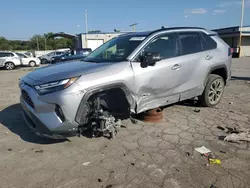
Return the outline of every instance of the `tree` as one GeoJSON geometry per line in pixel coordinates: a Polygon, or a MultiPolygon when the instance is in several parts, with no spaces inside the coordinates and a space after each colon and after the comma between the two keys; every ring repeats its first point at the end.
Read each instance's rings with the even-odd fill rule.
{"type": "Polygon", "coordinates": [[[54,33],[50,32],[43,35],[38,35],[38,34],[31,37],[29,41],[13,40],[8,40],[3,37],[0,37],[0,50],[23,50],[27,51],[38,50],[45,50],[45,42],[46,44],[46,49],[49,50],[55,50],[61,48],[71,48],[75,45],[73,45],[73,41],[72,39],[62,38],[48,38],[48,36],[53,34],[54,33]]]}

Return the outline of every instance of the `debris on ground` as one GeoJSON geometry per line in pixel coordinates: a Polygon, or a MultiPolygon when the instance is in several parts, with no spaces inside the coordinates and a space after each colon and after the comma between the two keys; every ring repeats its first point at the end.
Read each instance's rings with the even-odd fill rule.
{"type": "Polygon", "coordinates": [[[112,188],[114,186],[110,184],[111,185],[108,185],[104,188],[112,188]]]}
{"type": "Polygon", "coordinates": [[[227,127],[217,126],[217,128],[225,132],[230,135],[224,136],[220,136],[219,139],[222,140],[230,142],[241,143],[239,142],[245,141],[250,142],[250,133],[248,129],[236,127],[227,127]]]}
{"type": "Polygon", "coordinates": [[[191,155],[190,152],[185,152],[186,155],[189,156],[191,155]]]}
{"type": "Polygon", "coordinates": [[[103,182],[103,180],[99,178],[98,181],[99,182],[103,182]]]}
{"type": "Polygon", "coordinates": [[[43,152],[42,148],[41,150],[36,150],[35,153],[43,153],[43,152]]]}
{"type": "Polygon", "coordinates": [[[211,164],[219,164],[220,165],[221,164],[221,160],[217,159],[209,158],[210,165],[211,164]]]}
{"type": "Polygon", "coordinates": [[[11,151],[13,150],[10,148],[6,150],[11,151]]]}
{"type": "Polygon", "coordinates": [[[219,188],[213,184],[211,184],[210,188],[219,188]]]}
{"type": "Polygon", "coordinates": [[[211,152],[211,150],[210,150],[204,146],[197,148],[195,148],[196,151],[202,154],[212,153],[211,152]]]}
{"type": "Polygon", "coordinates": [[[224,141],[233,142],[240,143],[242,141],[246,141],[250,142],[250,136],[249,132],[243,132],[239,133],[233,133],[229,135],[224,138],[224,141]]]}
{"type": "Polygon", "coordinates": [[[84,166],[86,166],[90,164],[90,162],[85,162],[81,164],[84,166]]]}
{"type": "Polygon", "coordinates": [[[163,117],[162,109],[160,108],[155,108],[157,109],[153,109],[146,112],[142,113],[141,118],[144,122],[148,122],[157,123],[162,121],[163,117]]]}
{"type": "Polygon", "coordinates": [[[208,165],[211,164],[219,164],[219,165],[221,164],[221,160],[216,158],[215,155],[210,151],[212,150],[210,150],[204,146],[197,148],[194,149],[201,154],[206,157],[209,163],[209,164],[206,164],[206,166],[210,166],[208,165]]]}
{"type": "Polygon", "coordinates": [[[136,163],[131,163],[132,166],[136,165],[134,164],[136,163]]]}
{"type": "Polygon", "coordinates": [[[201,112],[200,111],[200,109],[195,108],[193,111],[197,113],[201,112]]]}
{"type": "Polygon", "coordinates": [[[229,104],[233,104],[233,102],[229,102],[229,104]]]}

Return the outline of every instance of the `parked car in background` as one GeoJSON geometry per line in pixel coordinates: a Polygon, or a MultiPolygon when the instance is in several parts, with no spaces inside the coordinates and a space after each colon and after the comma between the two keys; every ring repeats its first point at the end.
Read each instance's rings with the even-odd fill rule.
{"type": "Polygon", "coordinates": [[[92,49],[90,48],[84,48],[79,50],[79,54],[81,54],[87,56],[92,52],[92,49]]]}
{"type": "Polygon", "coordinates": [[[0,67],[4,67],[8,70],[11,70],[16,68],[16,66],[20,66],[21,64],[21,62],[20,57],[15,54],[16,53],[5,51],[0,51],[0,67]]]}
{"type": "Polygon", "coordinates": [[[33,67],[41,65],[40,64],[40,59],[38,58],[30,57],[25,54],[21,53],[17,53],[19,52],[15,53],[16,55],[20,57],[21,61],[21,65],[33,67]]]}
{"type": "Polygon", "coordinates": [[[53,51],[55,52],[51,52],[42,56],[39,57],[40,61],[41,59],[41,64],[47,64],[51,62],[51,58],[54,57],[60,56],[64,54],[66,52],[64,51],[53,51]]]}
{"type": "Polygon", "coordinates": [[[31,52],[25,52],[24,54],[30,57],[35,57],[35,54],[31,52]]]}
{"type": "Polygon", "coordinates": [[[51,64],[54,64],[60,62],[64,62],[74,60],[79,60],[84,58],[88,56],[92,51],[90,48],[85,48],[78,51],[77,50],[77,54],[73,54],[73,52],[71,51],[66,52],[62,55],[60,56],[56,56],[51,58],[51,64]]]}

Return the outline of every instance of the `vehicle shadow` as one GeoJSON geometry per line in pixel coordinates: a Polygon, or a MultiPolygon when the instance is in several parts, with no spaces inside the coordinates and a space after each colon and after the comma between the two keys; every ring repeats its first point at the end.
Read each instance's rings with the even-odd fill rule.
{"type": "Polygon", "coordinates": [[[69,141],[68,139],[59,139],[61,140],[55,139],[43,138],[38,136],[34,134],[26,124],[21,114],[21,105],[19,104],[15,104],[3,109],[0,113],[0,123],[6,127],[12,132],[20,136],[20,138],[27,142],[38,144],[53,144],[62,142],[69,141]]]}
{"type": "Polygon", "coordinates": [[[231,80],[237,80],[250,81],[250,77],[243,77],[237,76],[233,76],[232,75],[231,80]]]}

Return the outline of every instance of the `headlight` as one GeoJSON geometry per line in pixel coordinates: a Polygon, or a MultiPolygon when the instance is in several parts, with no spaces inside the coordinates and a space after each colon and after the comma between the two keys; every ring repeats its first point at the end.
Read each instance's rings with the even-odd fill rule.
{"type": "Polygon", "coordinates": [[[68,87],[74,83],[79,77],[75,77],[71,78],[58,81],[48,83],[40,85],[35,86],[35,88],[39,94],[43,95],[46,94],[53,92],[59,91],[64,89],[68,87]]]}

